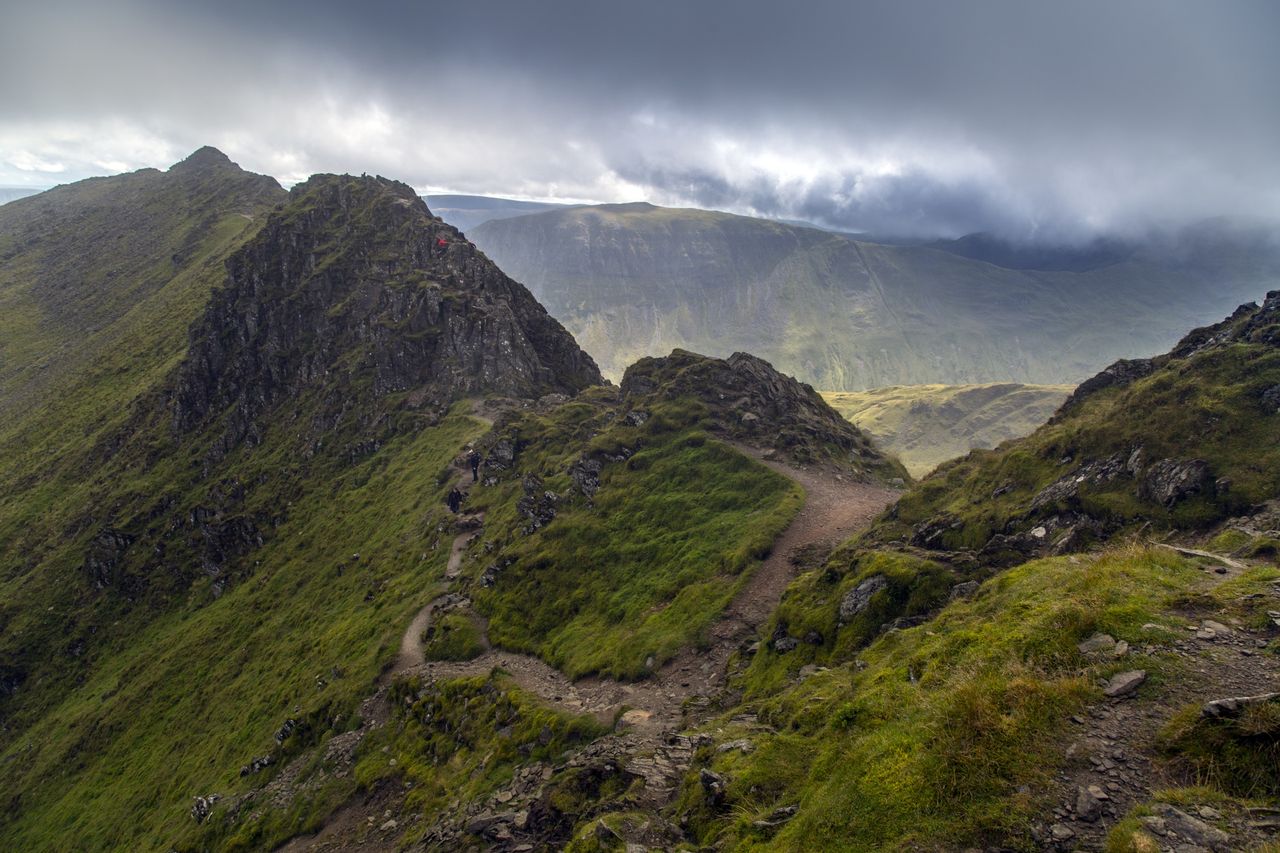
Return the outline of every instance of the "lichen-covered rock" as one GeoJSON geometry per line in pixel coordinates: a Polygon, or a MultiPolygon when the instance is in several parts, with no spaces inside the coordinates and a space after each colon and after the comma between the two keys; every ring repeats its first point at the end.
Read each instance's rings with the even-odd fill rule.
{"type": "Polygon", "coordinates": [[[887,588],[889,581],[882,575],[875,575],[863,580],[843,597],[839,606],[838,613],[840,622],[848,622],[861,613],[868,607],[873,596],[878,592],[887,588]]]}
{"type": "Polygon", "coordinates": [[[517,511],[527,520],[522,530],[526,536],[550,523],[555,517],[559,496],[554,492],[544,489],[542,479],[534,474],[527,474],[521,483],[526,494],[517,501],[517,511]]]}
{"type": "Polygon", "coordinates": [[[1032,511],[1070,501],[1076,497],[1082,487],[1105,484],[1127,474],[1127,467],[1131,454],[1118,453],[1104,459],[1087,462],[1043,489],[1032,499],[1030,506],[1032,511]]]}
{"type": "Polygon", "coordinates": [[[1206,461],[1197,459],[1191,460],[1163,459],[1147,467],[1140,488],[1140,496],[1166,506],[1171,506],[1179,501],[1197,494],[1214,492],[1214,478],[1206,461]]]}
{"type": "Polygon", "coordinates": [[[573,463],[569,470],[569,476],[582,495],[588,498],[594,497],[600,486],[600,476],[603,466],[601,460],[584,457],[573,463]]]}

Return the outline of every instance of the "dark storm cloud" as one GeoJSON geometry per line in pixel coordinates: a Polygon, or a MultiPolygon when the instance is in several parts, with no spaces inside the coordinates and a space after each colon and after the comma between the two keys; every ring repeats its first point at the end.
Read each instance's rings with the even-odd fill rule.
{"type": "Polygon", "coordinates": [[[378,171],[427,188],[613,201],[641,198],[816,220],[834,227],[918,234],[995,230],[1015,236],[1065,236],[1224,213],[1280,214],[1280,111],[1275,106],[1280,5],[1270,2],[882,2],[522,2],[225,2],[181,6],[142,0],[113,4],[54,1],[12,11],[0,40],[0,183],[59,180],[139,165],[159,165],[209,141],[247,166],[293,180],[313,170],[378,171]]]}

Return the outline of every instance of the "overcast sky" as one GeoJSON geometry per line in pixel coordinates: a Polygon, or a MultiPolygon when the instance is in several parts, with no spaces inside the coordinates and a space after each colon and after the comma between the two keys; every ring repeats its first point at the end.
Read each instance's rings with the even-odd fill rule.
{"type": "Polygon", "coordinates": [[[426,190],[558,199],[704,206],[881,233],[948,235],[991,229],[1013,237],[1071,238],[1219,215],[1280,216],[1280,2],[969,0],[860,2],[525,0],[452,0],[448,3],[226,0],[206,3],[20,0],[7,4],[0,33],[0,185],[42,186],[147,166],[165,167],[204,143],[217,146],[243,166],[291,183],[317,171],[384,173],[426,190]]]}

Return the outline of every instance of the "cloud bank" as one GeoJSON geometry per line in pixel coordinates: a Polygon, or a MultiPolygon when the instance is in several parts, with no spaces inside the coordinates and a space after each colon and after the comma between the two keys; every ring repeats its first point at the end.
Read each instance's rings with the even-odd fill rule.
{"type": "Polygon", "coordinates": [[[0,184],[43,185],[146,166],[165,167],[204,143],[216,145],[244,166],[293,182],[315,171],[377,172],[432,190],[559,200],[632,201],[704,206],[886,234],[947,237],[984,229],[1019,239],[1068,240],[1226,214],[1280,219],[1280,114],[1274,92],[1279,70],[1280,4],[1151,0],[1057,4],[987,0],[983,2],[666,2],[618,4],[563,0],[450,3],[228,2],[188,5],[131,0],[114,4],[53,0],[10,11],[0,42],[0,184]]]}

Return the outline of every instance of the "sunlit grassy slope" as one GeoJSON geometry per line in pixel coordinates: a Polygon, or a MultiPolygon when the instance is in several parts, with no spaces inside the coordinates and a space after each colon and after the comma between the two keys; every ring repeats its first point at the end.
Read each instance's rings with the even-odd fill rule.
{"type": "Polygon", "coordinates": [[[973,448],[992,448],[1009,439],[1023,437],[1044,423],[1065,399],[1074,386],[1052,385],[989,384],[985,385],[929,385],[895,386],[858,392],[823,392],[824,399],[834,408],[877,440],[882,447],[899,458],[914,477],[922,477],[942,462],[963,455],[973,448]]]}
{"type": "MultiPolygon", "coordinates": [[[[1170,653],[1102,663],[1082,657],[1075,644],[1099,630],[1141,646],[1143,642],[1160,645],[1183,630],[1176,608],[1204,579],[1195,567],[1162,551],[1120,549],[1098,555],[1033,561],[989,580],[971,600],[953,602],[923,626],[888,633],[857,652],[844,644],[839,628],[834,643],[786,661],[764,648],[742,679],[749,698],[734,714],[757,713],[758,724],[731,724],[717,734],[717,739],[750,738],[753,751],[730,750],[710,757],[710,767],[730,780],[724,809],[708,811],[696,781],[687,787],[682,811],[700,841],[730,850],[902,850],[992,844],[1035,850],[1029,831],[1031,819],[1044,813],[1047,802],[1039,799],[1063,757],[1068,717],[1102,696],[1094,680],[1122,669],[1145,668],[1153,685],[1177,676],[1180,664],[1170,653]],[[798,817],[776,831],[752,826],[777,807],[799,804],[798,817]],[[811,662],[827,667],[800,681],[777,679],[776,670],[811,662]]],[[[832,598],[807,598],[808,621],[833,624],[836,602],[832,598]]],[[[1278,572],[1262,569],[1241,582],[1244,590],[1264,589],[1278,572]]],[[[800,590],[822,583],[818,572],[797,582],[800,590]]],[[[863,572],[883,571],[885,566],[866,563],[863,572]]]]}

